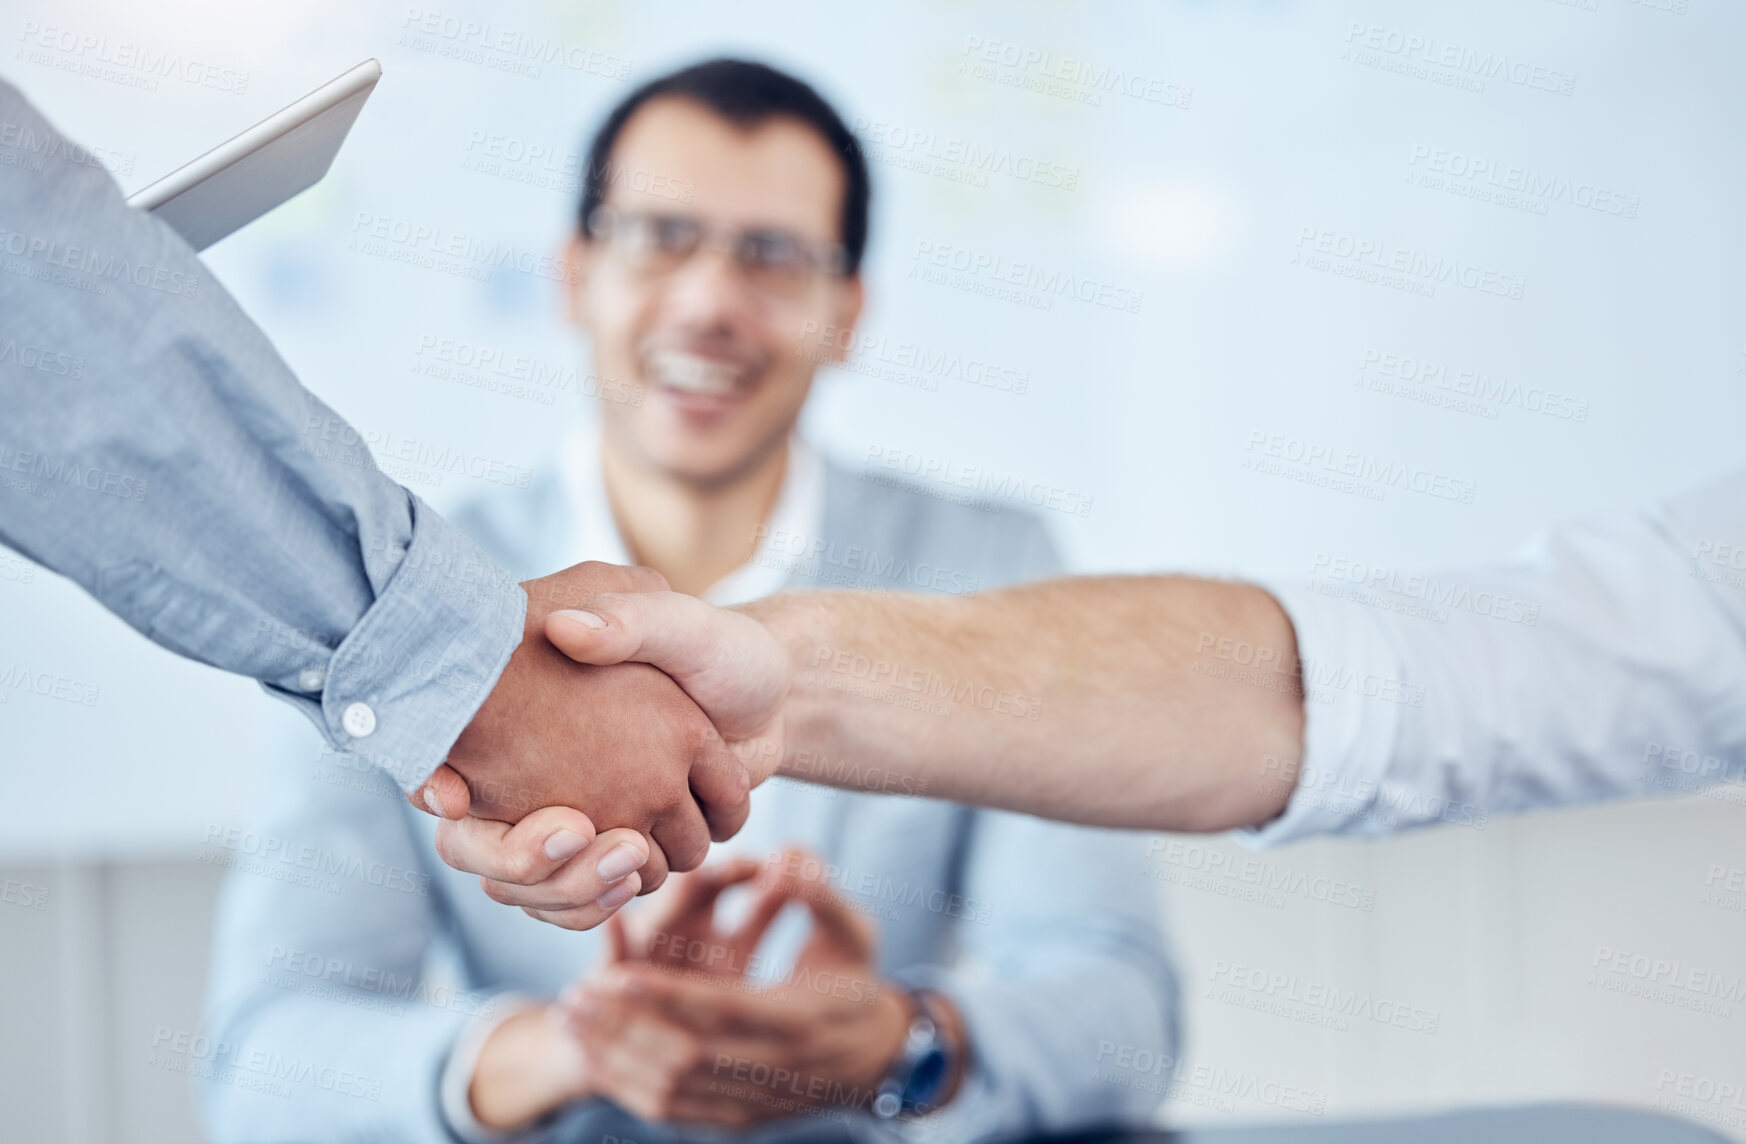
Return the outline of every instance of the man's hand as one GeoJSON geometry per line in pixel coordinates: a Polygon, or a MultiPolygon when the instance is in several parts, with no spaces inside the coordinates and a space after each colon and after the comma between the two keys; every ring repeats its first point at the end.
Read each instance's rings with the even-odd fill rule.
{"type": "Polygon", "coordinates": [[[875,965],[876,935],[873,926],[822,881],[823,863],[802,851],[789,851],[768,865],[741,861],[684,879],[664,908],[652,926],[627,925],[617,916],[609,922],[616,960],[560,1001],[564,1024],[579,1041],[593,1089],[644,1119],[738,1129],[763,1121],[831,1108],[862,1108],[868,1104],[908,1033],[909,1007],[900,990],[880,981],[875,965]],[[789,903],[799,903],[812,914],[813,932],[787,981],[775,988],[761,988],[743,975],[767,926],[789,903]],[[759,876],[747,918],[735,931],[724,931],[713,923],[714,902],[723,888],[759,876]]]}
{"type": "MultiPolygon", "coordinates": [[[[514,824],[540,807],[573,807],[606,828],[625,827],[645,835],[652,842],[639,880],[645,894],[662,883],[669,868],[686,870],[701,864],[711,839],[723,840],[736,832],[748,813],[748,774],[708,719],[666,674],[641,664],[597,668],[566,657],[545,638],[547,616],[555,610],[573,608],[603,592],[665,592],[665,580],[651,570],[588,562],[524,584],[529,600],[524,636],[494,689],[414,804],[453,820],[467,815],[514,824]]],[[[464,832],[474,845],[443,846],[445,861],[515,889],[493,894],[500,900],[580,921],[575,911],[594,902],[564,899],[560,888],[530,875],[573,841],[499,831],[495,840],[474,824],[465,831],[445,825],[438,838],[455,842],[464,832]],[[539,883],[532,893],[518,893],[529,879],[539,883]]]]}
{"type": "Polygon", "coordinates": [[[632,921],[616,916],[608,927],[608,964],[634,961],[716,977],[743,978],[752,971],[754,953],[770,924],[787,904],[787,898],[765,878],[742,923],[730,933],[718,927],[715,920],[716,904],[723,891],[758,880],[766,866],[751,857],[739,856],[676,879],[667,892],[650,900],[632,921]]]}
{"type": "MultiPolygon", "coordinates": [[[[564,600],[569,607],[549,610],[542,628],[551,645],[593,671],[655,670],[639,665],[653,662],[707,715],[755,787],[777,769],[784,752],[785,703],[789,690],[788,656],[774,634],[750,616],[666,590],[662,585],[564,600]]],[[[564,916],[583,921],[592,915],[595,898],[565,896],[565,888],[536,876],[537,855],[524,846],[522,854],[510,853],[485,831],[471,830],[475,845],[464,862],[449,861],[458,868],[483,875],[486,892],[495,899],[548,919],[564,916]],[[492,874],[491,869],[513,867],[523,876],[507,878],[492,874]]],[[[452,818],[468,813],[467,787],[450,768],[443,767],[425,785],[434,812],[452,818]]],[[[644,893],[650,887],[651,870],[643,871],[644,893]]],[[[747,807],[741,807],[734,828],[743,822],[747,807]]],[[[592,886],[580,883],[571,888],[591,893],[592,886]]],[[[652,855],[649,867],[665,872],[652,855]]],[[[635,569],[659,581],[658,573],[635,569]]]]}
{"type": "Polygon", "coordinates": [[[592,929],[631,899],[645,886],[644,870],[652,852],[649,842],[634,830],[620,828],[597,835],[587,817],[566,806],[539,809],[512,826],[494,820],[470,817],[439,823],[434,841],[439,856],[453,868],[478,874],[485,894],[507,905],[517,905],[536,919],[574,930],[592,929]]]}
{"type": "Polygon", "coordinates": [[[790,690],[789,654],[774,634],[750,615],[670,591],[637,589],[630,592],[606,592],[566,608],[552,609],[546,617],[544,631],[550,642],[576,662],[595,665],[635,663],[654,664],[671,677],[709,717],[748,771],[753,787],[775,772],[783,759],[786,700],[790,690]]]}

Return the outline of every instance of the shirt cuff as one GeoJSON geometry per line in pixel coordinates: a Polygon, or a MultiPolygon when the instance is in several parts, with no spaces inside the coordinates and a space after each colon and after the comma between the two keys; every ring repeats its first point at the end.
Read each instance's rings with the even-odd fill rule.
{"type": "Polygon", "coordinates": [[[411,493],[412,535],[383,591],[331,656],[325,671],[305,672],[306,694],[264,683],[268,691],[295,704],[317,723],[334,748],[359,756],[388,772],[407,793],[416,789],[446,758],[449,750],[495,685],[523,633],[528,600],[516,581],[457,529],[411,493]]]}
{"type": "Polygon", "coordinates": [[[536,998],[515,994],[503,994],[495,997],[490,1016],[479,1016],[465,1026],[457,1036],[444,1064],[438,1080],[438,1103],[440,1116],[447,1131],[462,1144],[495,1144],[532,1138],[539,1129],[531,1128],[503,1132],[488,1128],[477,1121],[470,1104],[470,1087],[480,1054],[489,1038],[504,1021],[541,1004],[536,998]]]}
{"type": "MultiPolygon", "coordinates": [[[[1259,827],[1234,832],[1239,840],[1251,846],[1269,846],[1318,834],[1381,834],[1391,829],[1391,817],[1378,813],[1377,800],[1400,733],[1403,708],[1423,704],[1422,689],[1406,679],[1401,652],[1384,620],[1365,604],[1321,593],[1314,582],[1304,585],[1261,584],[1282,606],[1295,630],[1305,716],[1304,747],[1287,809],[1279,817],[1259,827]]],[[[1291,781],[1284,774],[1266,776],[1264,781],[1291,781]]]]}
{"type": "Polygon", "coordinates": [[[893,982],[903,989],[925,988],[949,1001],[957,1011],[965,1039],[963,1050],[967,1057],[955,1092],[946,1104],[926,1115],[882,1120],[868,1114],[866,1121],[879,1139],[910,1144],[930,1144],[935,1141],[949,1141],[958,1144],[994,1136],[1006,1128],[992,1083],[978,1060],[975,1016],[969,1003],[956,991],[953,972],[940,967],[917,967],[895,974],[893,982]]]}
{"type": "Polygon", "coordinates": [[[958,1144],[980,1140],[997,1134],[999,1106],[987,1077],[976,1067],[973,1055],[972,1061],[961,1076],[957,1091],[946,1105],[928,1115],[873,1122],[884,1131],[885,1139],[913,1144],[931,1144],[936,1141],[958,1144]]]}

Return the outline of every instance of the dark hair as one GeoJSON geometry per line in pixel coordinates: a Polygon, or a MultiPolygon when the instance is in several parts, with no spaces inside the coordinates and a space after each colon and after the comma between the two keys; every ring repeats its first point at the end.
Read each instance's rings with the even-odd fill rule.
{"type": "Polygon", "coordinates": [[[810,85],[791,75],[760,63],[732,58],[717,58],[695,64],[644,83],[615,106],[596,132],[590,144],[578,220],[580,233],[588,235],[588,219],[605,198],[611,153],[626,123],[645,103],[664,96],[693,100],[738,126],[749,130],[777,117],[793,118],[816,130],[837,157],[846,178],[839,225],[846,274],[857,273],[867,241],[871,186],[868,169],[859,141],[837,113],[810,85]]]}

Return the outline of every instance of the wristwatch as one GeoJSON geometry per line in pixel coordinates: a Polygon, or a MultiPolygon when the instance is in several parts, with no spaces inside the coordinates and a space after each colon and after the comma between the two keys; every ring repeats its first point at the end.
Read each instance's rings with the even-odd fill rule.
{"type": "Polygon", "coordinates": [[[907,994],[912,1012],[912,1018],[903,1047],[876,1091],[871,1108],[874,1115],[883,1120],[922,1115],[932,1111],[951,1073],[951,1050],[946,1040],[941,1022],[933,1018],[936,1010],[927,990],[916,989],[907,994]]]}

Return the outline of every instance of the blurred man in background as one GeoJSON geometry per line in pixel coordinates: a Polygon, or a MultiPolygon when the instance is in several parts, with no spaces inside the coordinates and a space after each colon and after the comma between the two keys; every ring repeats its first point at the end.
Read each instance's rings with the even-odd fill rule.
{"type": "MultiPolygon", "coordinates": [[[[1156,900],[1133,879],[1107,875],[1144,866],[1143,839],[923,800],[927,790],[900,767],[867,768],[853,758],[813,758],[818,775],[863,791],[778,783],[764,790],[725,860],[668,887],[604,931],[573,933],[503,909],[466,876],[428,860],[435,824],[359,761],[299,744],[270,775],[259,834],[334,876],[286,880],[233,871],[221,906],[209,1003],[215,1067],[203,1090],[207,1122],[217,1140],[393,1138],[484,1140],[517,1129],[539,1138],[660,1140],[685,1125],[787,1133],[885,1124],[895,1133],[960,1139],[1148,1119],[1160,1095],[1106,1082],[1097,1071],[1100,1044],[1174,1057],[1176,993],[1156,900]],[[235,1081],[261,1060],[283,1063],[290,1095],[235,1081]]],[[[858,145],[835,112],[799,80],[759,65],[718,59],[661,78],[631,94],[603,123],[589,154],[568,305],[602,379],[599,427],[578,432],[533,490],[476,504],[457,520],[509,569],[546,570],[587,557],[653,566],[679,590],[729,605],[798,584],[962,593],[1056,572],[1057,558],[1039,522],[1018,512],[937,501],[911,489],[859,480],[827,463],[794,433],[818,364],[835,359],[860,313],[870,183],[858,145]]],[[[602,907],[636,893],[631,853],[602,907]]]]}

